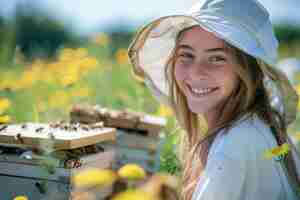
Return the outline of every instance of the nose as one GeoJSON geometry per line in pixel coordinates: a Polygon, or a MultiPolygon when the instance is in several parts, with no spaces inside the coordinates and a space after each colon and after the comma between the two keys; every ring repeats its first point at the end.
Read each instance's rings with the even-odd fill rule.
{"type": "Polygon", "coordinates": [[[204,63],[198,62],[200,63],[194,63],[189,69],[189,77],[192,79],[197,80],[207,78],[208,74],[208,70],[204,63]]]}

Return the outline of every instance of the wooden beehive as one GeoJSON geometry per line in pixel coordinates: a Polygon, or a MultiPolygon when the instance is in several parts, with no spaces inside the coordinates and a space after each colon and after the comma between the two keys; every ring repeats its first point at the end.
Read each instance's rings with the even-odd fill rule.
{"type": "Polygon", "coordinates": [[[71,122],[90,123],[96,123],[100,121],[104,122],[104,126],[117,128],[116,138],[116,144],[105,143],[107,147],[116,145],[116,160],[114,168],[117,168],[127,163],[139,163],[147,172],[153,173],[159,169],[160,158],[159,157],[161,148],[164,141],[161,139],[159,134],[166,124],[166,119],[162,117],[159,117],[139,112],[135,112],[127,110],[117,110],[105,108],[98,105],[94,106],[89,106],[75,105],[70,113],[71,122]]]}
{"type": "Polygon", "coordinates": [[[69,149],[73,149],[86,146],[108,140],[115,140],[115,129],[111,128],[103,127],[103,123],[97,123],[89,126],[73,123],[58,122],[58,123],[47,124],[39,123],[30,123],[20,124],[2,125],[0,128],[0,143],[5,144],[15,145],[19,145],[25,147],[39,148],[42,145],[50,145],[53,150],[69,149]]]}
{"type": "Polygon", "coordinates": [[[115,150],[106,146],[100,146],[106,142],[113,144],[116,140],[116,128],[111,128],[103,127],[103,124],[99,123],[87,125],[63,123],[58,123],[47,124],[33,123],[4,125],[0,126],[0,171],[1,199],[12,199],[18,195],[25,195],[30,199],[69,199],[72,188],[70,184],[70,180],[73,174],[79,171],[90,167],[103,168],[111,168],[115,160],[115,150]]]}

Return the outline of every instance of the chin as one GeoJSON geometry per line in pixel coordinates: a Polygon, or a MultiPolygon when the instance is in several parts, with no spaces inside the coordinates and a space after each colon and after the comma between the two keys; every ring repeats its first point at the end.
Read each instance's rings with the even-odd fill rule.
{"type": "Polygon", "coordinates": [[[208,109],[206,108],[200,107],[202,108],[198,107],[188,104],[189,110],[194,113],[197,114],[203,114],[208,112],[208,109]]]}
{"type": "Polygon", "coordinates": [[[193,101],[189,102],[189,101],[187,102],[189,110],[194,113],[199,114],[203,114],[211,112],[214,112],[217,106],[217,104],[215,104],[212,102],[197,102],[193,101]],[[201,104],[201,106],[198,105],[201,104]]]}

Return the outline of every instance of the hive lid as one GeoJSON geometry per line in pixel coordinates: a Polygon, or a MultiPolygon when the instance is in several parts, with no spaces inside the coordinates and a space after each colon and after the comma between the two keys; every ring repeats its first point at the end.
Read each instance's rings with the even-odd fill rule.
{"type": "Polygon", "coordinates": [[[103,127],[98,123],[96,124],[84,125],[77,123],[72,124],[68,123],[58,122],[60,123],[34,123],[16,124],[0,125],[0,143],[5,144],[19,146],[39,148],[47,148],[53,150],[68,149],[72,149],[86,146],[95,144],[104,141],[116,141],[116,129],[114,128],[103,127]]]}

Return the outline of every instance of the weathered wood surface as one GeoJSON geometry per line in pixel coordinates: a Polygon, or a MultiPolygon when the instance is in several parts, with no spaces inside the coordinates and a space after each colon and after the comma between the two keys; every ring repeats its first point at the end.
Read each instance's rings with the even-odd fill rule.
{"type": "Polygon", "coordinates": [[[0,177],[1,190],[0,195],[2,200],[12,200],[17,196],[22,195],[26,196],[28,199],[33,200],[69,200],[70,193],[70,189],[69,184],[55,181],[47,181],[47,186],[44,191],[41,186],[43,185],[44,179],[25,178],[16,176],[5,175],[1,174],[0,177]]]}
{"type": "Polygon", "coordinates": [[[71,122],[90,123],[100,122],[99,121],[103,122],[105,126],[109,127],[113,127],[126,129],[130,129],[144,131],[146,135],[154,136],[158,136],[159,132],[166,124],[166,119],[162,117],[155,116],[146,114],[141,112],[134,112],[127,109],[122,110],[118,110],[110,109],[98,106],[91,106],[75,105],[70,113],[71,122]]]}
{"type": "MultiPolygon", "coordinates": [[[[5,197],[5,199],[10,199],[16,196],[16,194],[24,194],[32,199],[66,199],[72,199],[70,193],[74,191],[75,193],[71,180],[74,174],[89,168],[112,168],[116,160],[115,150],[114,146],[108,147],[103,147],[101,143],[97,143],[98,148],[94,148],[99,152],[91,153],[87,149],[83,152],[81,152],[85,146],[78,149],[66,150],[60,150],[56,152],[53,152],[47,156],[38,155],[31,151],[21,152],[26,149],[20,149],[19,152],[17,148],[9,147],[5,147],[1,146],[0,151],[2,152],[0,155],[0,184],[2,188],[1,197],[5,197]],[[69,157],[65,155],[71,152],[73,153],[78,153],[77,158],[66,160],[69,161],[75,161],[81,164],[74,167],[66,168],[64,158],[69,157]],[[41,194],[37,184],[41,184],[43,183],[47,183],[47,189],[41,194]],[[46,166],[45,162],[52,164],[50,168],[46,166]],[[16,148],[16,153],[11,153],[15,150],[16,148]],[[6,187],[8,183],[9,187],[6,187]]],[[[111,190],[104,189],[100,191],[98,199],[102,199],[111,193],[111,190]]],[[[114,141],[111,141],[110,144],[114,141]]]]}
{"type": "Polygon", "coordinates": [[[42,167],[41,164],[43,162],[41,157],[38,159],[34,158],[30,159],[23,159],[17,156],[13,155],[1,155],[0,160],[0,174],[23,177],[24,178],[32,178],[45,179],[55,181],[68,183],[72,175],[82,170],[90,167],[95,168],[111,168],[116,159],[115,150],[111,149],[106,151],[95,154],[88,155],[78,158],[81,165],[76,168],[64,168],[64,166],[60,164],[59,160],[51,160],[54,168],[52,174],[42,167]]]}
{"type": "Polygon", "coordinates": [[[139,149],[152,151],[156,151],[158,147],[159,139],[158,137],[152,137],[141,135],[132,131],[131,132],[127,132],[126,130],[121,129],[117,129],[116,136],[116,145],[122,147],[126,147],[134,149],[139,149]]]}
{"type": "Polygon", "coordinates": [[[24,124],[18,124],[0,125],[0,144],[6,144],[19,146],[23,147],[46,148],[54,150],[67,149],[73,149],[86,146],[95,144],[104,141],[112,141],[116,140],[116,128],[100,127],[101,126],[95,127],[90,126],[80,127],[83,125],[77,125],[78,127],[73,126],[65,124],[62,125],[62,127],[57,126],[51,126],[51,124],[39,123],[28,123],[24,124]]]}

